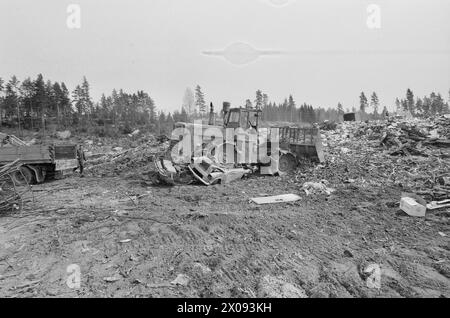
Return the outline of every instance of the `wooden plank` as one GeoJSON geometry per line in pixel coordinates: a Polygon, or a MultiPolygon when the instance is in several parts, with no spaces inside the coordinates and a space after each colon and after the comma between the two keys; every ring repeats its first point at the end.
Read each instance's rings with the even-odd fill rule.
{"type": "Polygon", "coordinates": [[[301,197],[295,194],[285,194],[281,195],[275,196],[252,198],[250,199],[257,204],[268,204],[279,203],[292,202],[297,201],[301,199],[301,197]]]}
{"type": "Polygon", "coordinates": [[[44,153],[49,152],[49,150],[48,146],[13,146],[11,147],[4,147],[0,148],[0,155],[4,153],[4,154],[19,153],[44,153]]]}
{"type": "Polygon", "coordinates": [[[0,155],[0,161],[10,161],[12,157],[13,158],[16,158],[12,160],[14,160],[19,158],[23,160],[42,159],[49,159],[50,161],[50,157],[45,155],[46,154],[38,153],[31,153],[29,154],[14,154],[0,155]]]}
{"type": "Polygon", "coordinates": [[[11,147],[6,147],[0,148],[0,162],[5,163],[13,161],[19,159],[23,162],[32,162],[36,161],[41,162],[51,162],[50,152],[48,146],[15,146],[11,147]]]}

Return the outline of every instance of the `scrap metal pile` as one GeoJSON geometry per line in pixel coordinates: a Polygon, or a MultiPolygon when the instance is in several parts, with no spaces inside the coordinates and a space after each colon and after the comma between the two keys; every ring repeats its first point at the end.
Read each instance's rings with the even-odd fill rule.
{"type": "Polygon", "coordinates": [[[371,186],[396,185],[402,187],[405,191],[412,192],[423,197],[426,201],[438,201],[450,198],[450,117],[446,115],[438,118],[430,119],[409,119],[393,118],[387,121],[361,122],[345,122],[337,125],[336,129],[322,132],[327,161],[323,164],[313,167],[309,165],[300,165],[300,169],[297,175],[297,182],[304,182],[314,180],[321,181],[335,185],[345,183],[355,183],[362,187],[371,186]]]}
{"type": "Polygon", "coordinates": [[[189,184],[195,182],[209,186],[219,183],[223,184],[228,183],[241,178],[253,172],[251,168],[240,167],[236,168],[226,167],[217,163],[213,159],[206,156],[194,157],[190,164],[175,164],[170,160],[164,158],[168,156],[159,156],[155,161],[156,171],[152,174],[153,182],[159,184],[175,185],[176,183],[185,184],[189,184]]]}

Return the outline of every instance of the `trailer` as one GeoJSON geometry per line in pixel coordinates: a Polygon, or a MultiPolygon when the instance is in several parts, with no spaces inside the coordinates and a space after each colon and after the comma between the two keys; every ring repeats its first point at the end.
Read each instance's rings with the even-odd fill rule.
{"type": "Polygon", "coordinates": [[[2,140],[0,148],[0,166],[6,165],[19,159],[21,164],[17,171],[11,176],[16,184],[22,184],[26,183],[30,184],[41,183],[49,179],[56,178],[73,173],[78,168],[82,171],[84,159],[84,155],[80,145],[74,144],[55,144],[27,145],[14,137],[9,136],[5,144],[5,138],[2,140]]]}

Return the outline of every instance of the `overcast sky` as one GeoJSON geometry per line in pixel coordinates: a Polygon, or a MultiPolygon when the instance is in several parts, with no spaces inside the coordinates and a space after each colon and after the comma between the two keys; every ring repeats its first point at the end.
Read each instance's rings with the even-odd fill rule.
{"type": "Polygon", "coordinates": [[[335,107],[340,100],[346,109],[358,105],[358,97],[361,91],[378,93],[382,105],[392,106],[396,96],[403,96],[408,86],[419,97],[434,91],[441,92],[447,101],[450,87],[450,1],[446,0],[290,0],[288,5],[280,7],[269,5],[270,0],[61,0],[0,0],[0,77],[8,79],[13,73],[21,80],[28,75],[34,79],[39,72],[52,81],[64,81],[71,91],[86,76],[91,85],[92,96],[97,101],[103,92],[109,94],[114,87],[126,91],[146,90],[153,98],[160,109],[173,111],[180,108],[185,89],[200,84],[206,95],[206,100],[219,105],[226,99],[236,106],[243,105],[246,98],[254,99],[255,91],[260,89],[267,93],[271,100],[278,101],[292,93],[297,104],[305,102],[324,107],[335,107]],[[247,65],[235,65],[218,56],[204,55],[202,51],[219,51],[236,42],[247,43],[256,49],[283,51],[290,54],[263,56],[247,65]],[[386,54],[298,54],[302,50],[400,50],[404,53],[386,54]],[[79,4],[81,9],[81,29],[69,29],[66,24],[67,6],[72,3],[79,4]],[[375,2],[381,9],[381,29],[369,29],[367,25],[367,6],[375,2]],[[437,50],[435,55],[423,50],[437,50]]]}

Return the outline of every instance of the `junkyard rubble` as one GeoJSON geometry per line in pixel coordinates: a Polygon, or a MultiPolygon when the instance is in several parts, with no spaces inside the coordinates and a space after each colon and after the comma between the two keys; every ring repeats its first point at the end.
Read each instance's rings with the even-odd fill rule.
{"type": "Polygon", "coordinates": [[[360,186],[379,186],[396,185],[423,198],[428,202],[441,201],[450,198],[450,118],[446,116],[430,119],[410,119],[394,118],[387,121],[361,122],[346,122],[338,124],[335,130],[322,131],[322,137],[327,160],[325,164],[316,166],[306,165],[300,165],[299,170],[296,176],[296,181],[301,183],[325,180],[333,187],[346,183],[356,183],[360,186]]]}
{"type": "MultiPolygon", "coordinates": [[[[448,115],[430,119],[392,118],[388,120],[365,122],[346,122],[330,125],[328,129],[322,131],[322,140],[326,157],[325,163],[315,164],[305,161],[300,163],[293,177],[296,183],[300,183],[302,191],[308,195],[321,193],[331,195],[339,185],[353,183],[361,187],[395,185],[400,187],[405,191],[419,195],[435,208],[441,206],[435,202],[450,199],[450,119],[448,115]]],[[[218,182],[230,182],[252,173],[252,170],[243,168],[227,169],[216,164],[206,157],[198,157],[193,164],[184,168],[178,181],[172,177],[181,168],[173,166],[170,160],[162,160],[161,156],[169,147],[168,138],[157,137],[147,134],[142,134],[127,147],[126,143],[116,147],[106,146],[106,142],[86,140],[84,148],[87,154],[86,173],[93,176],[130,175],[154,183],[159,165],[167,165],[174,173],[161,180],[161,173],[159,180],[165,183],[179,181],[186,184],[197,181],[201,184],[209,185],[218,182]],[[195,164],[202,165],[208,174],[203,176],[195,168],[195,164]]]]}
{"type": "MultiPolygon", "coordinates": [[[[295,176],[296,182],[300,182],[307,193],[318,192],[330,194],[337,185],[344,183],[357,183],[361,185],[379,185],[394,184],[422,196],[428,202],[450,199],[450,118],[443,116],[432,119],[396,119],[368,122],[350,122],[338,123],[334,130],[322,130],[322,139],[327,160],[324,164],[314,164],[307,162],[301,162],[295,176]]],[[[168,142],[158,142],[157,138],[150,136],[141,144],[136,147],[123,150],[120,146],[100,155],[92,155],[87,165],[87,171],[94,175],[110,175],[137,172],[144,173],[154,169],[153,160],[167,149],[168,142]]],[[[197,158],[207,162],[212,163],[206,158],[197,158]]]]}

